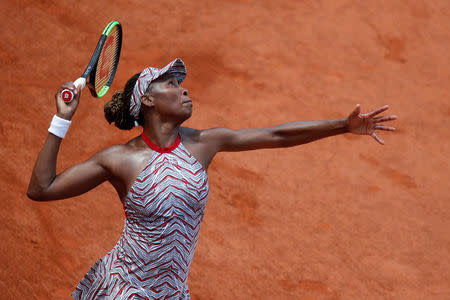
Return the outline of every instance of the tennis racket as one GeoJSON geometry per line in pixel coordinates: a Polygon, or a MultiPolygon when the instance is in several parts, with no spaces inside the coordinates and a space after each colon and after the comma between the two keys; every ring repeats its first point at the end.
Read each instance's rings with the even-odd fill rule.
{"type": "MultiPolygon", "coordinates": [[[[105,28],[98,42],[94,52],[88,65],[81,77],[74,81],[76,88],[81,90],[83,88],[87,85],[93,97],[99,98],[105,95],[111,85],[117,69],[121,50],[122,38],[122,31],[121,24],[117,21],[111,21],[105,28]]],[[[61,97],[66,103],[70,103],[74,97],[73,92],[65,88],[61,93],[61,97]]]]}

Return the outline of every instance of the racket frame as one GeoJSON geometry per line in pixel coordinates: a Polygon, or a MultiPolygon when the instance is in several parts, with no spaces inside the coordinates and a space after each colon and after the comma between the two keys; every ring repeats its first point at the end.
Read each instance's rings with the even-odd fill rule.
{"type": "MultiPolygon", "coordinates": [[[[111,21],[105,28],[100,37],[93,54],[86,68],[81,77],[77,79],[74,83],[77,89],[82,89],[86,85],[88,86],[91,93],[93,97],[99,98],[105,95],[109,88],[112,82],[116,72],[120,56],[121,51],[122,37],[122,28],[120,22],[116,21],[111,21]],[[118,35],[119,41],[118,43],[117,56],[115,60],[113,70],[109,77],[108,81],[101,89],[98,93],[96,92],[94,82],[95,84],[95,75],[98,64],[99,57],[109,34],[116,25],[119,32],[118,35]],[[88,76],[90,81],[86,82],[88,78],[88,76]]],[[[70,103],[74,97],[73,93],[69,89],[64,89],[61,93],[63,99],[66,103],[70,103]]]]}

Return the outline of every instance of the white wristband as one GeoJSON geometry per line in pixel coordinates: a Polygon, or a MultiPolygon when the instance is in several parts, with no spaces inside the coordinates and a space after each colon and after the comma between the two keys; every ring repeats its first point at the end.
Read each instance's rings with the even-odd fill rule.
{"type": "Polygon", "coordinates": [[[68,130],[71,123],[71,121],[61,118],[56,115],[54,115],[48,131],[58,137],[63,138],[64,138],[68,130]]]}

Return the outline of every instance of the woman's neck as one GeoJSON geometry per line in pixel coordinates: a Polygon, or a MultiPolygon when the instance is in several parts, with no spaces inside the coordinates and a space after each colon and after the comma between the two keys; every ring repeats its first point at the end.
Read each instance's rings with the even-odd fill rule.
{"type": "Polygon", "coordinates": [[[160,147],[167,147],[173,144],[177,137],[180,124],[174,124],[170,122],[157,122],[149,120],[150,121],[146,121],[143,127],[143,130],[146,136],[155,144],[160,147]]]}

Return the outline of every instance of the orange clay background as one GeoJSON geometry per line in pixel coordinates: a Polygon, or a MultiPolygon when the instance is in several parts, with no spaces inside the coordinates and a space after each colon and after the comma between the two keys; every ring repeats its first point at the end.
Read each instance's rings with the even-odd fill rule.
{"type": "Polygon", "coordinates": [[[76,79],[85,68],[104,26],[115,18],[123,24],[124,35],[122,55],[112,90],[103,99],[93,99],[86,88],[58,158],[58,171],[86,159],[99,150],[113,144],[123,143],[139,134],[141,130],[121,131],[104,121],[103,106],[114,90],[121,89],[128,78],[148,65],[162,67],[176,57],[183,58],[189,73],[183,85],[188,88],[194,103],[194,114],[185,125],[200,129],[221,126],[237,129],[275,125],[289,121],[345,118],[359,102],[364,112],[388,104],[392,107],[386,113],[399,115],[399,119],[388,124],[397,127],[397,132],[379,131],[387,145],[383,146],[370,137],[347,134],[292,148],[218,154],[209,169],[211,190],[188,285],[194,299],[450,299],[450,199],[449,195],[450,71],[450,2],[417,0],[352,1],[340,0],[268,1],[143,1],[71,1],[1,0],[0,7],[2,24],[0,50],[1,69],[0,76],[0,162],[1,168],[0,299],[70,299],[71,292],[95,261],[111,250],[121,234],[124,221],[123,208],[111,185],[105,184],[82,196],[60,201],[40,203],[27,199],[26,190],[34,162],[47,134],[47,129],[55,111],[54,94],[63,82],[76,79]]]}

